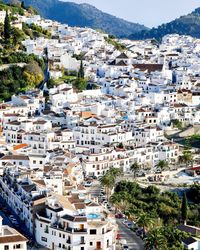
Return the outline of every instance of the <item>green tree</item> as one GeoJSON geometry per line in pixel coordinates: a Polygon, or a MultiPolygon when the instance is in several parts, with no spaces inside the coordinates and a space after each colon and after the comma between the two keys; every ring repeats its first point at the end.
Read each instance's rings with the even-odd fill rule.
{"type": "Polygon", "coordinates": [[[80,91],[81,91],[85,90],[87,86],[87,82],[84,78],[80,78],[78,77],[74,82],[73,84],[76,89],[80,91]]]}
{"type": "Polygon", "coordinates": [[[78,78],[83,79],[84,79],[85,76],[83,64],[83,62],[81,59],[80,67],[78,73],[78,78]]]}
{"type": "Polygon", "coordinates": [[[146,239],[145,240],[145,250],[168,250],[167,245],[167,240],[163,234],[161,228],[155,228],[151,230],[150,230],[148,234],[146,239]]]}
{"type": "Polygon", "coordinates": [[[101,177],[100,181],[101,185],[105,187],[106,189],[107,198],[109,198],[109,196],[112,190],[115,186],[116,182],[116,178],[121,175],[122,175],[122,169],[112,168],[102,177],[101,177]]]}
{"type": "Polygon", "coordinates": [[[134,178],[136,178],[136,174],[137,174],[141,167],[137,162],[135,162],[131,165],[130,169],[133,173],[134,174],[134,178]]]}
{"type": "Polygon", "coordinates": [[[116,193],[115,193],[109,198],[111,199],[109,199],[112,204],[115,205],[115,208],[120,210],[123,214],[127,214],[126,213],[128,210],[130,206],[129,199],[130,201],[131,197],[129,193],[125,192],[122,192],[118,194],[116,193]]]}
{"type": "Polygon", "coordinates": [[[113,176],[114,176],[116,182],[116,178],[123,175],[123,170],[120,168],[111,168],[108,173],[113,176]]]}
{"type": "Polygon", "coordinates": [[[180,130],[184,129],[183,128],[183,123],[177,119],[176,119],[172,121],[174,127],[178,128],[180,130]]]}
{"type": "Polygon", "coordinates": [[[200,184],[198,183],[196,183],[192,185],[189,190],[188,195],[189,199],[194,202],[197,203],[199,203],[200,199],[200,184]]]}
{"type": "Polygon", "coordinates": [[[136,223],[138,226],[143,228],[144,233],[146,233],[153,225],[153,219],[146,213],[142,213],[137,220],[136,223]]]}
{"type": "Polygon", "coordinates": [[[21,3],[21,8],[25,9],[25,4],[23,0],[21,3]]]}
{"type": "Polygon", "coordinates": [[[114,176],[109,174],[108,172],[107,174],[102,177],[101,177],[100,181],[101,185],[105,187],[107,198],[109,198],[110,193],[113,188],[114,188],[115,184],[115,180],[114,176]]]}
{"type": "Polygon", "coordinates": [[[8,12],[6,12],[6,15],[4,25],[4,37],[5,41],[8,41],[10,39],[11,33],[11,29],[10,18],[8,12]]]}
{"type": "Polygon", "coordinates": [[[188,212],[188,205],[186,193],[184,192],[183,198],[182,198],[181,213],[181,218],[184,224],[188,223],[187,222],[188,212]]]}
{"type": "Polygon", "coordinates": [[[169,169],[169,165],[167,161],[163,160],[160,160],[156,166],[160,168],[162,172],[163,171],[169,169]]]}
{"type": "Polygon", "coordinates": [[[22,40],[26,39],[25,38],[25,35],[23,31],[17,28],[12,28],[11,34],[12,36],[12,40],[15,45],[16,46],[20,44],[21,44],[22,40]]]}
{"type": "Polygon", "coordinates": [[[36,61],[31,61],[33,62],[28,63],[25,67],[23,74],[23,75],[26,80],[28,84],[29,88],[33,88],[44,80],[44,75],[42,70],[36,61]]]}
{"type": "Polygon", "coordinates": [[[184,232],[177,229],[176,227],[172,226],[166,226],[162,228],[163,234],[167,240],[168,244],[168,249],[173,250],[183,250],[184,248],[182,242],[182,241],[188,237],[188,234],[184,232]]]}
{"type": "Polygon", "coordinates": [[[187,164],[186,165],[187,168],[188,164],[193,163],[193,155],[191,151],[189,150],[184,150],[183,153],[183,155],[179,156],[179,163],[187,164]]]}

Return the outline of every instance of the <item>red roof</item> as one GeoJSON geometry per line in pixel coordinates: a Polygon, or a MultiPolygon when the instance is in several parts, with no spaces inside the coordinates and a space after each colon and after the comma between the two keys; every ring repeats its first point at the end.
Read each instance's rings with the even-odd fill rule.
{"type": "Polygon", "coordinates": [[[200,166],[196,166],[196,167],[189,168],[188,170],[195,171],[200,171],[200,166]]]}

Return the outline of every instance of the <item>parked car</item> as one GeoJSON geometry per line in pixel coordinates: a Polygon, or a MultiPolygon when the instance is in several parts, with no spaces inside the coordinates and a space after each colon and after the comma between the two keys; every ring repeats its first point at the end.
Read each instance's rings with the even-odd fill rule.
{"type": "Polygon", "coordinates": [[[119,213],[115,215],[115,219],[116,218],[120,219],[123,218],[123,215],[120,213],[119,213]]]}
{"type": "Polygon", "coordinates": [[[91,187],[92,186],[92,182],[90,181],[88,181],[84,183],[84,186],[87,187],[91,187]]]}
{"type": "Polygon", "coordinates": [[[11,219],[11,222],[14,224],[18,224],[17,220],[15,219],[11,219]]]}
{"type": "Polygon", "coordinates": [[[126,223],[129,221],[125,219],[125,221],[124,219],[122,223],[126,225],[126,223]]]}
{"type": "Polygon", "coordinates": [[[139,228],[136,232],[136,235],[142,238],[143,238],[144,234],[144,230],[140,228],[140,230],[139,228]]]}
{"type": "Polygon", "coordinates": [[[135,174],[137,175],[135,176],[140,177],[145,177],[145,173],[143,172],[139,172],[135,174]]]}
{"type": "Polygon", "coordinates": [[[105,192],[103,191],[101,191],[100,194],[101,196],[105,196],[105,192]]]}
{"type": "Polygon", "coordinates": [[[117,234],[116,239],[119,240],[121,239],[121,235],[119,234],[117,234]]]}
{"type": "Polygon", "coordinates": [[[132,228],[133,227],[133,223],[131,222],[129,222],[126,224],[128,228],[132,228]]]}
{"type": "Polygon", "coordinates": [[[127,245],[127,243],[126,239],[121,239],[120,242],[121,245],[127,245]]]}
{"type": "Polygon", "coordinates": [[[149,180],[147,181],[153,182],[154,180],[153,176],[149,176],[147,179],[149,180]]]}
{"type": "Polygon", "coordinates": [[[128,250],[130,248],[126,245],[124,246],[123,247],[124,250],[128,250]]]}
{"type": "Polygon", "coordinates": [[[159,168],[155,170],[155,174],[161,174],[162,172],[160,168],[159,168]]]}

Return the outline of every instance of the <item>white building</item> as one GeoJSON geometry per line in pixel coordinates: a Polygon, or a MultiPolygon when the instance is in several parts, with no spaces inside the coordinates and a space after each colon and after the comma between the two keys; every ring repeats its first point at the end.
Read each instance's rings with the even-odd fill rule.
{"type": "Polygon", "coordinates": [[[4,218],[0,217],[0,249],[3,250],[12,250],[16,249],[23,250],[27,250],[27,239],[13,228],[10,227],[6,225],[3,225],[3,219],[4,218]]]}
{"type": "Polygon", "coordinates": [[[116,226],[114,221],[107,219],[103,219],[103,214],[99,213],[99,210],[96,210],[96,205],[92,203],[86,204],[79,198],[65,198],[57,195],[51,197],[46,200],[46,208],[40,212],[36,213],[36,239],[38,243],[50,249],[56,249],[87,250],[104,249],[106,250],[115,249],[116,226]],[[86,209],[87,205],[90,209],[86,209]]]}

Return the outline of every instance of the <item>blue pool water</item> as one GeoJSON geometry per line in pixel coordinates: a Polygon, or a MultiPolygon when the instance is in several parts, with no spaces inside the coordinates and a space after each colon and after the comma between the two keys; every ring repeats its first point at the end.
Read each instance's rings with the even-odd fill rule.
{"type": "Polygon", "coordinates": [[[87,217],[89,219],[99,219],[101,216],[97,214],[88,214],[87,217]]]}

